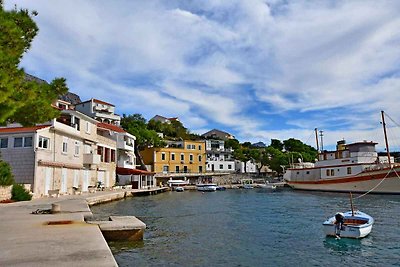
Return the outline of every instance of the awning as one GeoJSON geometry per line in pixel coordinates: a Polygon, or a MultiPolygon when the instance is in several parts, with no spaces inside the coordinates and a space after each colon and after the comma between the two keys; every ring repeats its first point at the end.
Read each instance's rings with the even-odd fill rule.
{"type": "Polygon", "coordinates": [[[155,173],[143,170],[135,169],[131,169],[127,168],[117,167],[116,169],[116,173],[120,175],[154,175],[155,173]]]}

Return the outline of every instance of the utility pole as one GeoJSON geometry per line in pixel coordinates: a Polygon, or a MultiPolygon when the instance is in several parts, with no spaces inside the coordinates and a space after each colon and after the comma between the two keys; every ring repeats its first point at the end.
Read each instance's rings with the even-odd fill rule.
{"type": "Polygon", "coordinates": [[[320,133],[320,137],[321,151],[325,150],[324,149],[323,144],[323,131],[321,130],[318,132],[320,133]]]}

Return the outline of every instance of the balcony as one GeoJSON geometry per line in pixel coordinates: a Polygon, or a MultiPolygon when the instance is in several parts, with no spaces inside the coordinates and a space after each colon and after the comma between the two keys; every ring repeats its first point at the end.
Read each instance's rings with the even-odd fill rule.
{"type": "Polygon", "coordinates": [[[101,159],[100,155],[96,154],[83,154],[83,164],[91,164],[89,165],[94,164],[100,164],[100,159],[101,159]]]}
{"type": "Polygon", "coordinates": [[[119,167],[130,169],[134,169],[135,167],[135,166],[134,162],[127,160],[118,160],[117,165],[119,167]]]}
{"type": "Polygon", "coordinates": [[[134,143],[132,142],[127,141],[123,140],[118,140],[117,144],[117,148],[120,149],[131,151],[134,151],[134,143]]]}
{"type": "Polygon", "coordinates": [[[63,122],[55,121],[54,122],[54,129],[74,136],[80,136],[80,131],[76,128],[79,128],[74,124],[67,124],[63,122]]]}

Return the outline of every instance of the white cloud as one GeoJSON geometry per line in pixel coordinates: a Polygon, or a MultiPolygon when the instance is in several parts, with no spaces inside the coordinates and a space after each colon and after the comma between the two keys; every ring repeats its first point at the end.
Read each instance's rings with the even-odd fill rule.
{"type": "MultiPolygon", "coordinates": [[[[5,1],[8,8],[15,4],[39,11],[37,21],[40,31],[22,65],[30,72],[46,79],[65,75],[72,90],[86,99],[94,96],[115,103],[121,113],[142,113],[149,118],[156,114],[179,117],[192,131],[216,127],[231,131],[242,140],[304,138],[310,130],[321,126],[342,137],[367,135],[375,127],[371,123],[382,108],[392,114],[400,114],[399,63],[400,57],[400,21],[399,17],[400,3],[393,1],[297,1],[263,0],[190,2],[184,1],[95,1],[5,1]]],[[[326,141],[335,144],[334,138],[326,141]]]]}

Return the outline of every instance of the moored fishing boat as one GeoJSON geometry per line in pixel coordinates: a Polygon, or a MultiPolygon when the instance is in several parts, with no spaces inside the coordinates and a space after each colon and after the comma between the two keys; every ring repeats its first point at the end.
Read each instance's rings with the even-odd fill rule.
{"type": "Polygon", "coordinates": [[[318,160],[316,163],[301,162],[297,164],[293,164],[284,174],[284,179],[288,185],[295,189],[323,191],[350,192],[349,191],[361,193],[369,192],[374,193],[400,194],[400,165],[393,163],[393,159],[390,155],[386,135],[386,131],[383,110],[382,115],[385,137],[387,156],[383,157],[379,157],[374,146],[378,143],[365,141],[348,144],[343,140],[339,141],[335,151],[319,151],[318,160]]]}

